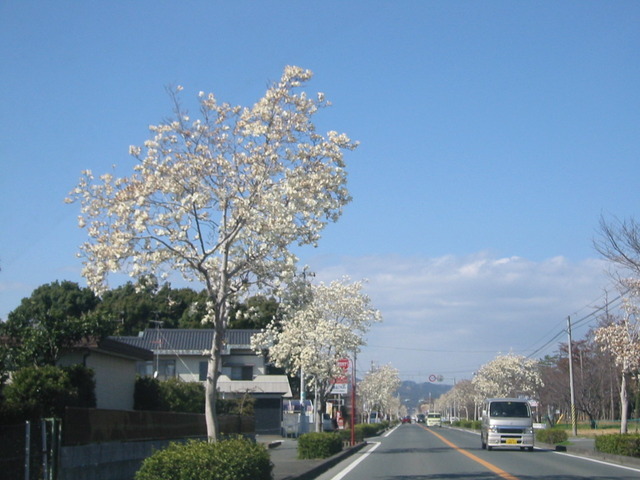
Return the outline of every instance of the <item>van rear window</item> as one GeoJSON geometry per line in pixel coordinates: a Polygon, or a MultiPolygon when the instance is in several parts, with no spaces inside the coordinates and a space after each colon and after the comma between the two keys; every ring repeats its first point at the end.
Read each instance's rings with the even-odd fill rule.
{"type": "Polygon", "coordinates": [[[513,402],[500,401],[496,402],[491,402],[490,407],[490,417],[508,417],[525,418],[530,416],[529,409],[525,403],[521,402],[513,402]]]}

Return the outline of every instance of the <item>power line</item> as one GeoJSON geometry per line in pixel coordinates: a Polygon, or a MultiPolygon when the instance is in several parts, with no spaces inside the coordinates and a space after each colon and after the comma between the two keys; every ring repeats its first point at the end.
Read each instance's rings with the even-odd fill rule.
{"type": "MultiPolygon", "coordinates": [[[[622,302],[623,296],[629,291],[626,290],[611,301],[607,301],[603,306],[597,308],[592,312],[573,322],[572,321],[574,328],[581,326],[588,320],[595,319],[595,316],[600,312],[611,307],[615,308],[622,302]]],[[[531,358],[535,355],[542,351],[561,336],[565,334],[567,331],[564,327],[543,345],[527,356],[527,358],[531,358]]],[[[580,311],[587,307],[583,307],[580,311]]]]}

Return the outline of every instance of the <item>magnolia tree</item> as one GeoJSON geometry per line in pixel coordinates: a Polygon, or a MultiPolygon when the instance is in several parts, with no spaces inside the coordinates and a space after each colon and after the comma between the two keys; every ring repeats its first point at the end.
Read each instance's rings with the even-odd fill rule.
{"type": "Polygon", "coordinates": [[[258,352],[268,351],[269,358],[278,368],[283,368],[290,373],[303,372],[309,387],[314,390],[316,401],[321,407],[316,418],[316,424],[319,429],[321,415],[335,380],[344,374],[343,370],[339,365],[339,360],[353,357],[365,343],[363,337],[373,323],[381,321],[380,312],[372,307],[370,298],[362,292],[363,282],[352,282],[347,278],[327,284],[323,283],[310,286],[310,294],[304,303],[296,305],[286,310],[279,322],[273,322],[262,333],[252,336],[252,346],[258,352]]]}
{"type": "Polygon", "coordinates": [[[292,275],[297,259],[288,247],[316,243],[325,224],[338,219],[345,204],[349,202],[343,153],[356,147],[346,135],[330,131],[325,136],[317,133],[312,119],[319,109],[328,105],[322,94],[310,98],[300,89],[313,77],[310,71],[287,66],[280,80],[269,87],[263,97],[249,108],[219,102],[213,94],[199,93],[199,117],[192,120],[179,101],[180,86],[170,94],[174,104],[174,119],[149,128],[153,136],[141,147],[129,147],[136,162],[131,176],[117,178],[109,173],[95,179],[90,171],[85,172],[68,200],[81,203],[80,227],[87,228],[89,239],[80,249],[85,262],[83,273],[89,285],[98,292],[105,291],[108,273],[125,271],[137,279],[152,273],[165,277],[172,272],[179,272],[186,280],[201,283],[207,291],[208,299],[204,321],[215,329],[206,383],[206,420],[209,439],[215,440],[218,435],[215,395],[220,368],[220,356],[231,303],[239,300],[253,289],[267,290],[292,275]]]}
{"type": "Polygon", "coordinates": [[[621,433],[627,433],[628,427],[628,409],[627,378],[631,373],[636,372],[640,369],[640,305],[636,302],[640,295],[640,282],[636,280],[630,280],[626,282],[629,294],[624,303],[624,314],[621,319],[608,325],[595,330],[595,339],[602,349],[612,355],[621,375],[620,395],[621,409],[621,433]]]}
{"type": "Polygon", "coordinates": [[[401,383],[398,370],[389,365],[376,368],[367,373],[359,384],[357,390],[363,410],[368,416],[372,411],[378,411],[382,413],[386,416],[397,413],[397,407],[393,400],[397,398],[395,395],[401,383]]]}
{"type": "Polygon", "coordinates": [[[481,401],[486,397],[535,397],[543,384],[537,362],[522,356],[511,354],[499,356],[481,367],[472,380],[477,396],[476,400],[481,401]]]}
{"type": "Polygon", "coordinates": [[[476,419],[477,393],[474,385],[471,380],[460,380],[450,390],[435,400],[435,410],[443,412],[451,412],[452,416],[456,416],[460,418],[463,416],[467,419],[471,418],[476,419]]]}

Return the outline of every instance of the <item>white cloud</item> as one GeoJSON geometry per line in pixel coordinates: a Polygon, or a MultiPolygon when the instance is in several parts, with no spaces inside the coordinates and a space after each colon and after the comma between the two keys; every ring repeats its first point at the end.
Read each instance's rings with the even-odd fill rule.
{"type": "MultiPolygon", "coordinates": [[[[500,353],[514,352],[526,355],[531,354],[564,328],[567,316],[579,311],[584,316],[603,304],[604,289],[614,290],[603,261],[594,259],[573,263],[562,257],[536,262],[519,257],[495,258],[485,252],[463,257],[447,256],[436,258],[423,258],[395,256],[375,256],[332,259],[322,258],[310,266],[317,271],[317,280],[329,281],[347,274],[354,280],[368,279],[366,290],[383,315],[383,323],[374,327],[368,336],[369,346],[364,349],[359,360],[360,369],[368,369],[370,363],[391,364],[400,371],[403,378],[424,381],[433,373],[444,375],[450,382],[455,378],[469,378],[474,371],[500,353]]],[[[562,337],[535,356],[553,353],[562,337]]]]}

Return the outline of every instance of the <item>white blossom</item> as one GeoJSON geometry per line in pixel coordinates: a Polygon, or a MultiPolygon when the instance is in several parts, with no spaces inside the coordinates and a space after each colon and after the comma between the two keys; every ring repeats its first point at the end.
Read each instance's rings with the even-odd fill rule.
{"type": "MultiPolygon", "coordinates": [[[[131,147],[130,152],[136,161],[131,176],[119,178],[104,175],[97,183],[90,171],[84,171],[77,187],[70,194],[70,199],[81,204],[79,225],[87,230],[89,239],[81,246],[84,263],[83,273],[90,287],[99,292],[105,291],[110,272],[125,272],[137,277],[151,273],[179,272],[186,280],[198,282],[207,289],[212,305],[204,318],[217,330],[207,386],[207,410],[209,414],[218,375],[219,353],[228,318],[228,304],[254,289],[266,289],[282,275],[290,275],[295,269],[297,259],[289,247],[316,244],[325,225],[340,218],[343,206],[349,202],[343,153],[356,147],[354,143],[336,143],[334,134],[324,137],[316,133],[312,117],[323,105],[298,91],[311,77],[311,72],[297,67],[286,67],[283,75],[254,106],[247,108],[217,102],[213,94],[199,95],[201,117],[194,120],[181,108],[177,96],[183,87],[177,86],[171,94],[175,108],[173,120],[149,127],[150,137],[142,147],[131,147]]],[[[209,436],[217,436],[216,415],[207,416],[209,436]]]]}
{"type": "Polygon", "coordinates": [[[543,384],[537,362],[520,355],[508,354],[498,356],[490,362],[482,366],[473,378],[472,382],[480,401],[488,397],[535,397],[543,384]]]}
{"type": "Polygon", "coordinates": [[[344,358],[352,358],[364,344],[364,335],[374,323],[381,321],[381,313],[372,306],[370,298],[362,292],[363,282],[352,282],[347,278],[327,284],[322,283],[312,286],[310,300],[287,311],[279,324],[274,322],[262,333],[253,337],[252,346],[258,353],[268,348],[270,360],[277,366],[283,368],[292,373],[302,370],[310,380],[309,385],[315,388],[316,398],[324,403],[334,380],[343,374],[337,362],[344,358]]]}
{"type": "Polygon", "coordinates": [[[359,384],[357,390],[359,399],[363,409],[368,414],[374,411],[380,412],[385,416],[389,416],[393,414],[397,414],[397,406],[394,401],[396,397],[395,395],[401,383],[399,376],[399,371],[390,365],[383,365],[383,366],[375,368],[367,373],[359,384]]]}

